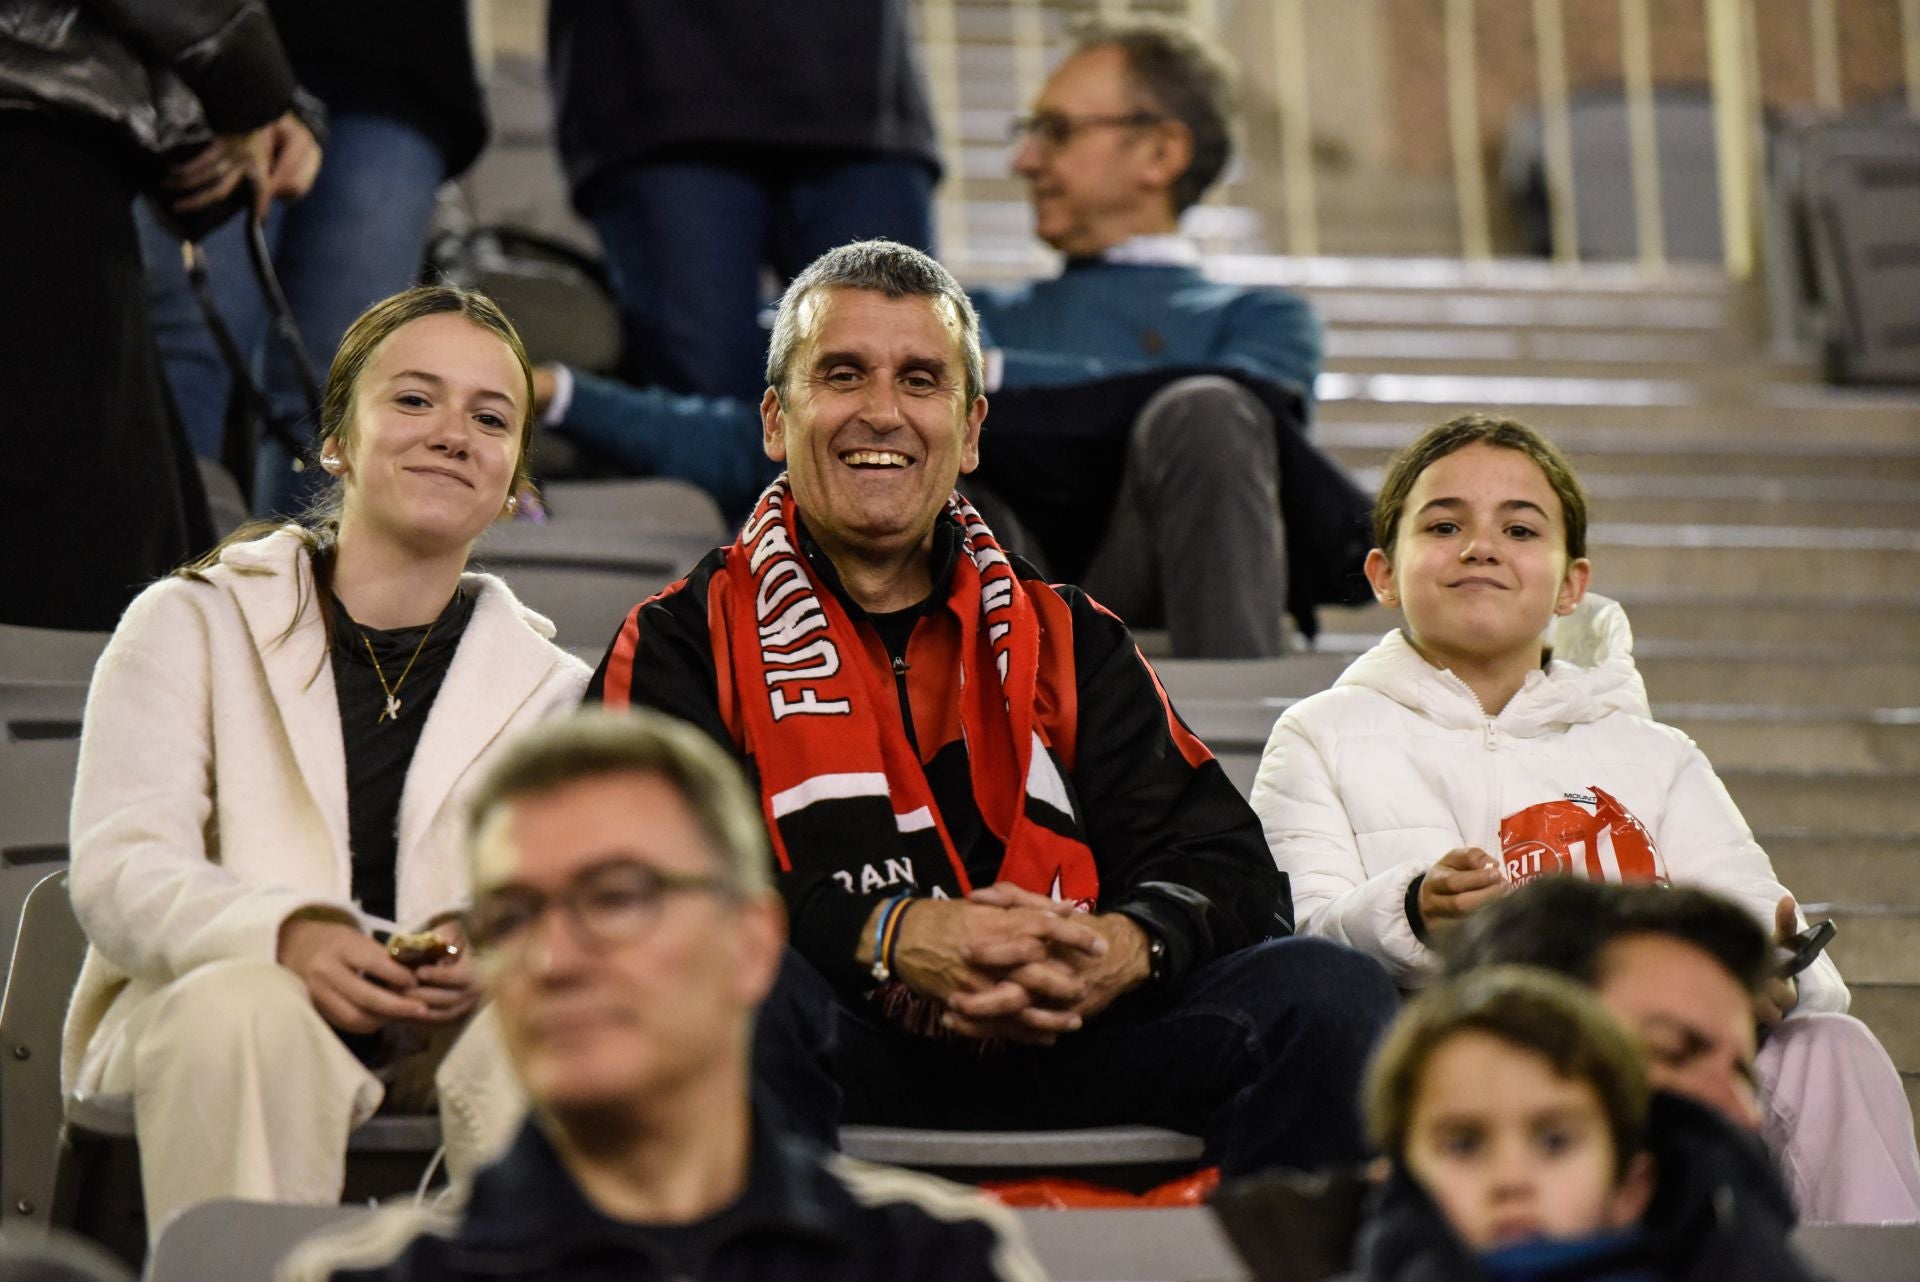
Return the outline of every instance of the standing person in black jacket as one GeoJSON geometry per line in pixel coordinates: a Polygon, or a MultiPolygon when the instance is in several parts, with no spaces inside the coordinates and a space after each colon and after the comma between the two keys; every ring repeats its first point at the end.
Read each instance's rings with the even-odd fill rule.
{"type": "MultiPolygon", "coordinates": [[[[264,227],[276,270],[306,350],[318,360],[335,349],[354,318],[374,302],[404,289],[417,279],[438,189],[469,166],[484,146],[489,128],[474,65],[466,0],[267,0],[271,14],[301,85],[324,105],[328,119],[326,162],[303,197],[270,210],[264,227]]],[[[156,329],[168,378],[196,454],[221,459],[231,375],[188,287],[175,235],[144,209],[140,227],[156,329]]],[[[248,266],[244,227],[237,220],[201,241],[219,310],[244,351],[260,360],[261,386],[273,416],[306,436],[312,431],[303,384],[285,344],[269,340],[266,304],[248,266]]],[[[261,441],[254,475],[237,477],[262,514],[298,515],[326,481],[314,470],[297,471],[286,448],[271,438],[261,441]]]]}
{"type": "Polygon", "coordinates": [[[1234,1174],[1279,1162],[1306,1167],[1359,1159],[1364,1150],[1351,1085],[1397,999],[1382,970],[1349,948],[1291,938],[1291,902],[1249,808],[1206,747],[1181,722],[1121,621],[1075,587],[1049,584],[1005,551],[953,484],[975,467],[986,408],[976,314],[947,270],[914,249],[864,241],[827,253],[794,281],[779,306],[761,409],[768,455],[788,468],[766,491],[738,540],[627,616],[588,692],[614,706],[652,706],[692,721],[751,764],[777,854],[795,945],[759,1025],[759,1073],[803,1130],[831,1143],[840,1121],[994,1129],[1153,1123],[1204,1134],[1209,1161],[1234,1174]]]}
{"type": "Polygon", "coordinates": [[[506,1154],[447,1200],[393,1209],[298,1249],[279,1275],[286,1282],[462,1282],[509,1277],[565,1282],[650,1282],[672,1278],[725,1282],[1037,1282],[1042,1276],[1010,1214],[975,1193],[930,1178],[830,1155],[783,1132],[771,1105],[749,1092],[752,1019],[778,968],[784,927],[756,799],[727,755],[697,731],[660,714],[581,713],[534,729],[506,749],[467,811],[476,896],[468,924],[514,1072],[531,1097],[533,1113],[506,1154]]]}
{"type": "Polygon", "coordinates": [[[226,202],[244,179],[270,191],[278,128],[293,104],[296,81],[260,0],[14,0],[0,29],[0,278],[0,403],[6,406],[5,454],[9,493],[0,513],[0,622],[105,631],[144,584],[213,542],[205,498],[164,389],[143,289],[131,204],[142,190],[158,190],[178,210],[206,210],[226,202]]]}
{"type": "Polygon", "coordinates": [[[785,281],[824,251],[853,240],[886,237],[923,249],[931,248],[931,192],[940,171],[928,98],[912,40],[909,0],[810,0],[803,4],[742,0],[553,0],[549,15],[550,72],[556,104],[559,147],[575,206],[594,226],[605,248],[625,330],[627,381],[683,393],[758,398],[767,339],[759,323],[763,266],[785,281]]]}

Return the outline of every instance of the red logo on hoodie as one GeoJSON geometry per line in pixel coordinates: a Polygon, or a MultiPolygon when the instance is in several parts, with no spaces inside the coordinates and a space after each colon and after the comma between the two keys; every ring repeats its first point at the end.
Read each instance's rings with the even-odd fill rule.
{"type": "Polygon", "coordinates": [[[1640,882],[1660,879],[1660,867],[1655,844],[1644,824],[1616,799],[1596,786],[1591,788],[1592,800],[1567,798],[1538,804],[1510,814],[1501,821],[1500,836],[1505,880],[1516,885],[1549,874],[1570,873],[1593,880],[1640,882]]]}

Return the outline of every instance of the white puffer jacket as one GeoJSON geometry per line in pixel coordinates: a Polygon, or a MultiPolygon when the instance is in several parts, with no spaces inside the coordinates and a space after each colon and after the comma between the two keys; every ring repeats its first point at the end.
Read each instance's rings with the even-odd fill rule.
{"type": "MultiPolygon", "coordinates": [[[[1397,629],[1353,663],[1330,689],[1289,707],[1273,729],[1251,796],[1278,866],[1289,875],[1300,930],[1351,945],[1379,959],[1404,986],[1423,983],[1435,960],[1409,924],[1404,904],[1411,882],[1451,848],[1473,845],[1501,855],[1510,882],[1564,869],[1612,880],[1650,876],[1719,891],[1746,905],[1771,930],[1775,903],[1787,892],[1704,754],[1680,731],[1652,720],[1624,612],[1618,604],[1590,593],[1576,614],[1558,621],[1552,637],[1556,658],[1547,670],[1533,672],[1499,715],[1488,717],[1465,681],[1424,661],[1397,629]]],[[[1850,995],[1830,958],[1823,956],[1800,977],[1800,1011],[1846,1011],[1850,995]]]]}

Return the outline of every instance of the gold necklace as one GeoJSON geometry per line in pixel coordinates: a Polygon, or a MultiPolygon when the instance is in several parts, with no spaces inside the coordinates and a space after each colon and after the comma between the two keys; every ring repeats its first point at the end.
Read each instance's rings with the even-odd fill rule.
{"type": "Polygon", "coordinates": [[[437,618],[427,629],[398,679],[389,685],[366,632],[362,629],[362,639],[376,672],[376,676],[386,697],[384,710],[376,720],[376,725],[389,718],[397,719],[402,707],[398,693],[437,624],[437,618]]]}

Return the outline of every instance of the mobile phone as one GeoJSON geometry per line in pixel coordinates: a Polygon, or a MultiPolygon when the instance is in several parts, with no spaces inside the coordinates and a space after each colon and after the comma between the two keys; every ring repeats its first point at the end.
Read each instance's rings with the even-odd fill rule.
{"type": "Polygon", "coordinates": [[[1783,978],[1795,976],[1813,964],[1837,933],[1837,926],[1831,919],[1785,939],[1779,952],[1779,975],[1783,978]]]}

